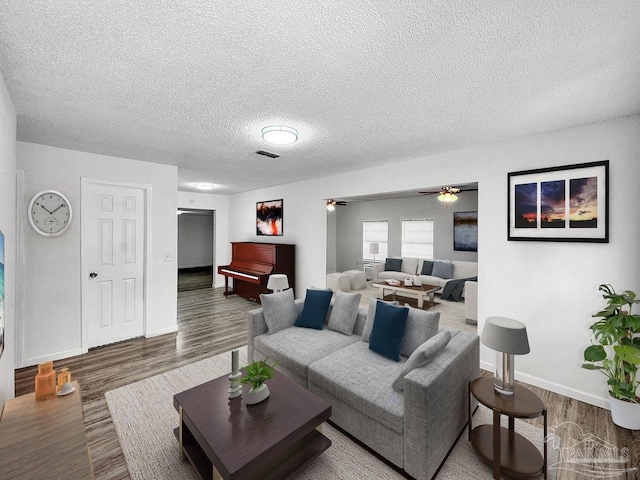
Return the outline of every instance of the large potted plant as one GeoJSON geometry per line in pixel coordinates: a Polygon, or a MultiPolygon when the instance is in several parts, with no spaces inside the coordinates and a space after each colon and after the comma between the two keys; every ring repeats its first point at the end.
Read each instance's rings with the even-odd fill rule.
{"type": "Polygon", "coordinates": [[[599,287],[608,305],[601,311],[593,315],[599,319],[590,326],[597,343],[586,348],[583,355],[586,362],[581,367],[591,370],[600,370],[608,379],[612,419],[615,424],[625,428],[636,430],[640,429],[640,397],[638,397],[638,389],[640,382],[638,371],[640,363],[640,315],[631,314],[633,305],[639,303],[634,292],[630,290],[617,294],[611,285],[604,284],[599,287]]]}
{"type": "Polygon", "coordinates": [[[280,362],[276,362],[272,365],[269,365],[266,358],[265,360],[255,361],[245,367],[245,376],[239,380],[239,383],[252,385],[246,396],[246,404],[250,405],[258,403],[269,397],[270,393],[265,381],[274,377],[275,373],[275,366],[280,362]]]}

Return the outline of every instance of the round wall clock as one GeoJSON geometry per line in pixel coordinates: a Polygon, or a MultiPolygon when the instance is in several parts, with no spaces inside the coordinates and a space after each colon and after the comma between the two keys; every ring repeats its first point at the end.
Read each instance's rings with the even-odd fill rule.
{"type": "Polygon", "coordinates": [[[30,202],[28,213],[29,221],[36,232],[44,236],[51,237],[58,236],[64,233],[69,227],[72,217],[72,210],[69,200],[62,193],[52,190],[45,190],[35,195],[30,202]]]}

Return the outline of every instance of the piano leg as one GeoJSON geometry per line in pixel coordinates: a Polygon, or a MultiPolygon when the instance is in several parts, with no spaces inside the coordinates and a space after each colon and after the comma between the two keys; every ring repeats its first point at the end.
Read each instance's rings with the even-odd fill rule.
{"type": "MultiPolygon", "coordinates": [[[[232,290],[230,292],[228,288],[228,283],[229,277],[227,276],[225,276],[225,290],[223,294],[225,297],[235,294],[235,288],[232,288],[232,290]]],[[[235,286],[235,280],[232,277],[232,282],[234,282],[231,286],[235,286]]]]}

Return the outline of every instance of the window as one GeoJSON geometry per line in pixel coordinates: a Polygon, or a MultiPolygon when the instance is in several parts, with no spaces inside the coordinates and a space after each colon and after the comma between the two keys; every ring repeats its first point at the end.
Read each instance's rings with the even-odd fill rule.
{"type": "Polygon", "coordinates": [[[402,220],[402,233],[401,256],[406,257],[413,257],[429,259],[433,259],[434,253],[434,238],[435,220],[430,219],[426,220],[402,220]]]}
{"type": "Polygon", "coordinates": [[[363,245],[362,256],[363,262],[372,263],[375,257],[376,262],[379,262],[383,260],[387,257],[388,249],[388,221],[363,221],[363,245]],[[370,253],[370,243],[378,243],[379,249],[378,253],[374,255],[370,253]]]}

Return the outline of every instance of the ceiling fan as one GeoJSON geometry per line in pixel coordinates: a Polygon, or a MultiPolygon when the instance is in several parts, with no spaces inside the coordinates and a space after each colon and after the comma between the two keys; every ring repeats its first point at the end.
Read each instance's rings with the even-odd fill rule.
{"type": "Polygon", "coordinates": [[[479,188],[462,188],[446,186],[438,190],[432,191],[421,191],[417,193],[424,195],[440,194],[437,199],[444,204],[445,208],[448,208],[449,204],[454,202],[458,200],[457,194],[461,192],[468,191],[477,191],[479,188]]]}
{"type": "Polygon", "coordinates": [[[326,203],[326,209],[329,211],[334,211],[336,206],[346,206],[348,202],[342,201],[337,201],[333,199],[329,199],[326,203]]]}

